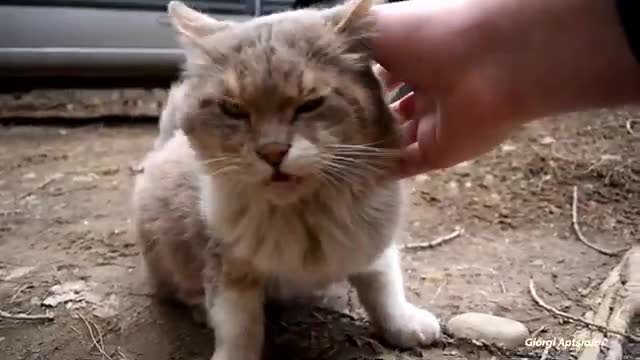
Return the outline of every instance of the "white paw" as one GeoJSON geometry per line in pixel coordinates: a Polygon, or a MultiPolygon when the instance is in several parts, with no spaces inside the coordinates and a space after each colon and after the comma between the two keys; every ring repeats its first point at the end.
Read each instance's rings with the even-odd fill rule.
{"type": "Polygon", "coordinates": [[[395,314],[385,323],[380,325],[382,331],[387,341],[395,346],[403,348],[411,348],[429,345],[441,339],[441,328],[438,320],[431,312],[417,307],[412,304],[407,303],[402,310],[395,314]]]}

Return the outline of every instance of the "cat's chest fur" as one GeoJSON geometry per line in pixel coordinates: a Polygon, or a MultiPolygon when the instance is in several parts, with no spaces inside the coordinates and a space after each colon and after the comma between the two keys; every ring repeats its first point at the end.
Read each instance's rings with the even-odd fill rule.
{"type": "Polygon", "coordinates": [[[221,239],[230,255],[250,262],[255,269],[265,275],[297,283],[303,286],[323,286],[331,282],[340,280],[348,275],[365,269],[397,236],[402,198],[399,184],[392,184],[374,191],[366,196],[357,197],[325,193],[320,193],[307,201],[289,206],[274,206],[249,191],[236,191],[203,176],[202,189],[202,207],[212,232],[221,239]]]}

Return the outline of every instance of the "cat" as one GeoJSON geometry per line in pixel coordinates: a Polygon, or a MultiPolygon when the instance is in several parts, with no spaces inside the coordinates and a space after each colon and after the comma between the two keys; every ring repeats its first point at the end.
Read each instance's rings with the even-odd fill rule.
{"type": "Polygon", "coordinates": [[[404,348],[429,345],[441,339],[440,322],[431,312],[413,305],[405,297],[397,244],[403,232],[408,185],[392,176],[402,144],[401,130],[384,97],[383,86],[374,73],[366,41],[374,33],[370,13],[372,0],[357,0],[325,9],[292,10],[236,23],[219,21],[173,0],[168,6],[168,13],[186,56],[181,80],[173,89],[160,121],[160,135],[142,163],[144,171],[136,176],[133,192],[133,227],[151,280],[159,295],[203,310],[215,335],[214,360],[256,360],[261,358],[264,335],[264,302],[269,299],[307,293],[347,279],[353,286],[372,324],[390,344],[404,348]]]}

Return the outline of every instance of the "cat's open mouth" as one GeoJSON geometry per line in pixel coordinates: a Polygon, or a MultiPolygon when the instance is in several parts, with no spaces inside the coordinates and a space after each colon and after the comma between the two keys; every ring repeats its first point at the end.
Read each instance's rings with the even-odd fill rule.
{"type": "Polygon", "coordinates": [[[276,183],[288,183],[298,182],[302,179],[300,177],[292,175],[279,171],[275,171],[271,177],[269,182],[276,183]]]}

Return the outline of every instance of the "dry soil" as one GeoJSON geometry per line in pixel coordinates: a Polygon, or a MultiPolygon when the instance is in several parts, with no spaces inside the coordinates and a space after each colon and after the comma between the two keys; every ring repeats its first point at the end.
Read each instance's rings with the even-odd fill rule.
{"type": "MultiPolygon", "coordinates": [[[[620,258],[600,254],[581,243],[571,229],[572,187],[579,187],[579,219],[583,232],[592,242],[609,249],[619,249],[638,242],[640,217],[640,119],[640,112],[632,110],[581,113],[550,119],[528,126],[490,154],[448,170],[416,177],[406,242],[430,241],[462,227],[464,235],[433,249],[403,251],[403,266],[410,300],[431,310],[444,321],[461,312],[474,311],[488,312],[522,321],[532,332],[544,325],[543,338],[571,339],[580,326],[550,315],[533,302],[528,291],[529,278],[534,280],[540,297],[547,303],[581,317],[588,309],[584,294],[602,281],[620,258]]],[[[140,158],[149,150],[156,132],[155,122],[126,121],[63,125],[51,119],[34,126],[22,120],[0,128],[0,309],[11,313],[53,314],[54,322],[0,320],[0,360],[37,359],[66,360],[84,359],[177,360],[208,359],[213,351],[213,332],[194,324],[186,311],[152,299],[140,268],[139,252],[127,231],[130,215],[128,204],[132,175],[140,158]],[[93,344],[89,326],[98,344],[103,344],[104,355],[93,344]]],[[[507,354],[459,342],[419,350],[401,351],[388,347],[372,333],[351,290],[340,286],[324,304],[269,309],[267,356],[271,359],[473,359],[508,358],[539,359],[544,349],[540,346],[529,346],[507,354]]],[[[550,350],[547,359],[573,359],[576,348],[560,348],[550,350]]],[[[640,343],[626,343],[626,359],[640,359],[640,343]]],[[[637,322],[633,331],[640,334],[637,322]]]]}

